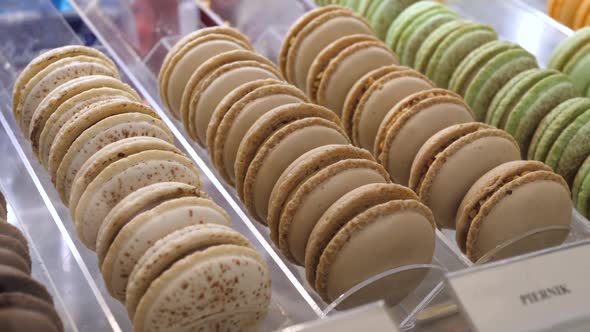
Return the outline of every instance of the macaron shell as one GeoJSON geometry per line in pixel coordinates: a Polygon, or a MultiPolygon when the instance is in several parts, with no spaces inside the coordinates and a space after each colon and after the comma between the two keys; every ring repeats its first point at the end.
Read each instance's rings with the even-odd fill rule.
{"type": "Polygon", "coordinates": [[[201,183],[198,170],[190,159],[172,152],[164,151],[145,151],[116,162],[110,165],[93,180],[81,197],[75,212],[75,222],[78,235],[82,242],[89,248],[94,249],[98,230],[105,217],[119,201],[132,192],[140,188],[154,183],[168,181],[180,181],[201,188],[201,183]]]}
{"type": "Polygon", "coordinates": [[[584,162],[578,171],[572,186],[572,193],[573,203],[577,206],[578,201],[578,197],[579,197],[582,185],[590,171],[590,155],[584,162]]]}
{"type": "Polygon", "coordinates": [[[396,184],[389,184],[373,183],[357,188],[344,195],[328,208],[314,227],[309,238],[305,253],[305,268],[307,280],[311,285],[315,285],[316,273],[316,269],[323,251],[330,241],[343,226],[349,221],[369,208],[395,200],[419,200],[418,196],[410,189],[396,184]]]}
{"type": "Polygon", "coordinates": [[[258,151],[249,166],[245,177],[243,189],[244,195],[244,203],[255,219],[265,224],[268,214],[268,205],[272,190],[277,181],[285,169],[302,154],[317,147],[334,144],[350,144],[349,139],[340,126],[334,122],[320,118],[312,117],[295,121],[285,126],[268,138],[258,151]]]}
{"type": "Polygon", "coordinates": [[[4,331],[27,331],[50,332],[64,332],[63,324],[60,318],[52,304],[27,294],[16,292],[8,292],[0,294],[0,328],[4,331]]]}
{"type": "Polygon", "coordinates": [[[51,304],[53,304],[52,298],[45,287],[37,281],[32,278],[24,272],[13,267],[5,265],[0,265],[0,288],[1,290],[0,295],[12,293],[22,293],[27,294],[51,304]]]}
{"type": "Polygon", "coordinates": [[[229,227],[215,224],[204,224],[189,226],[174,232],[159,240],[151,247],[145,253],[136,264],[129,278],[126,295],[125,303],[130,317],[133,319],[137,305],[153,281],[178,260],[188,255],[216,245],[226,245],[228,244],[252,248],[250,244],[244,236],[229,227]]]}
{"type": "MultiPolygon", "coordinates": [[[[317,269],[315,288],[326,302],[331,302],[353,286],[373,276],[394,268],[415,264],[427,264],[431,263],[434,251],[435,228],[430,211],[422,204],[415,200],[391,201],[390,202],[376,206],[362,213],[347,223],[331,240],[322,253],[317,269]]],[[[361,291],[368,296],[382,294],[384,284],[379,287],[371,287],[361,291]]],[[[395,287],[407,288],[407,294],[418,285],[419,281],[413,279],[409,284],[399,284],[395,287]]]]}
{"type": "Polygon", "coordinates": [[[590,69],[590,44],[583,47],[566,65],[563,71],[570,76],[573,82],[576,86],[579,92],[584,93],[590,86],[590,80],[586,74],[590,69]]]}
{"type": "MultiPolygon", "coordinates": [[[[560,134],[551,147],[545,161],[551,168],[557,171],[562,161],[562,158],[566,149],[570,148],[570,153],[577,149],[584,148],[583,146],[578,146],[580,147],[573,146],[574,142],[574,136],[575,138],[583,127],[590,122],[590,110],[586,110],[567,126],[560,134]]],[[[576,159],[582,157],[581,155],[577,155],[576,159]]]]}
{"type": "Polygon", "coordinates": [[[151,209],[136,216],[121,229],[110,246],[101,268],[105,282],[111,295],[124,303],[127,284],[130,275],[138,261],[153,244],[167,235],[182,228],[195,224],[214,223],[230,226],[231,222],[226,212],[209,199],[194,197],[182,197],[164,202],[151,209]]]}
{"type": "Polygon", "coordinates": [[[7,235],[0,235],[0,248],[10,251],[14,253],[18,256],[24,261],[26,269],[30,274],[31,268],[31,259],[28,247],[24,245],[17,239],[7,235]]]}
{"type": "Polygon", "coordinates": [[[208,330],[243,330],[253,325],[263,317],[270,303],[271,295],[270,276],[266,265],[255,251],[246,247],[231,245],[222,245],[209,248],[192,254],[178,261],[152,283],[139,303],[133,322],[135,331],[148,331],[186,328],[208,330]],[[240,307],[240,314],[234,311],[235,307],[240,307]],[[224,296],[219,296],[221,290],[224,296]]]}
{"type": "Polygon", "coordinates": [[[14,251],[4,248],[0,247],[0,265],[12,267],[29,275],[31,274],[31,266],[27,264],[27,261],[14,251]]]}
{"type": "Polygon", "coordinates": [[[217,151],[214,158],[214,162],[220,173],[229,183],[233,184],[235,179],[235,170],[234,166],[240,144],[248,131],[260,117],[275,108],[284,105],[299,103],[308,101],[307,97],[299,90],[292,85],[282,84],[277,84],[258,88],[242,98],[232,106],[221,121],[215,140],[215,145],[213,149],[217,151]]]}
{"type": "Polygon", "coordinates": [[[303,265],[305,261],[305,251],[311,232],[324,212],[341,197],[350,191],[367,184],[374,183],[390,183],[389,177],[385,170],[376,162],[364,159],[352,159],[340,161],[327,167],[308,179],[292,193],[281,214],[279,225],[279,246],[283,254],[290,260],[299,265],[303,265]]]}
{"type": "Polygon", "coordinates": [[[563,176],[568,184],[572,184],[577,171],[581,166],[588,155],[590,155],[590,122],[586,122],[575,134],[565,148],[562,153],[556,168],[555,167],[555,172],[563,176]]]}
{"type": "Polygon", "coordinates": [[[549,63],[548,68],[557,70],[562,71],[567,62],[572,58],[573,58],[578,51],[590,42],[590,27],[586,27],[577,31],[572,35],[564,40],[557,48],[553,53],[549,63]]]}
{"type": "Polygon", "coordinates": [[[398,60],[395,55],[388,50],[385,45],[379,42],[360,42],[348,47],[332,60],[326,69],[320,83],[318,90],[318,103],[332,110],[338,115],[342,114],[342,109],[347,95],[353,86],[355,82],[368,72],[379,67],[394,64],[398,64],[398,60]]]}
{"type": "Polygon", "coordinates": [[[1,191],[0,192],[0,219],[2,219],[5,221],[7,220],[7,216],[8,212],[7,207],[7,203],[5,198],[1,191]]]}
{"type": "Polygon", "coordinates": [[[378,38],[385,40],[389,28],[393,21],[410,5],[416,2],[416,0],[390,0],[378,1],[374,0],[369,10],[369,20],[378,38]]]}
{"type": "Polygon", "coordinates": [[[585,176],[582,183],[580,185],[577,196],[576,203],[576,208],[586,219],[590,218],[590,176],[585,176]]]}
{"type": "MultiPolygon", "coordinates": [[[[549,226],[569,226],[572,219],[572,205],[569,191],[567,185],[562,178],[551,172],[543,171],[526,175],[511,182],[495,194],[482,206],[478,215],[472,222],[467,239],[467,255],[472,261],[476,261],[482,256],[508,240],[532,230],[538,229],[549,226]]],[[[560,244],[565,238],[555,243],[547,243],[548,246],[560,244]]]]}
{"type": "Polygon", "coordinates": [[[183,153],[169,142],[158,138],[143,136],[125,138],[110,144],[97,151],[85,161],[76,174],[72,183],[70,198],[68,206],[72,214],[72,220],[80,198],[90,183],[107,167],[113,163],[125,158],[131,155],[145,151],[152,150],[170,151],[179,154],[183,153]]]}
{"type": "Polygon", "coordinates": [[[590,0],[582,0],[581,4],[576,12],[576,14],[572,28],[575,30],[582,28],[582,27],[586,26],[585,22],[590,16],[590,0]]]}
{"type": "Polygon", "coordinates": [[[276,182],[271,194],[269,202],[269,213],[267,221],[270,231],[271,238],[277,246],[279,242],[278,238],[280,217],[291,193],[301,184],[307,179],[320,170],[340,161],[350,159],[363,159],[375,161],[368,151],[349,145],[326,145],[307,152],[291,163],[276,182]]]}
{"type": "Polygon", "coordinates": [[[6,222],[2,222],[4,223],[0,223],[0,235],[3,235],[8,236],[19,241],[23,247],[28,248],[28,242],[27,240],[19,229],[11,224],[10,224],[6,222]]]}
{"type": "Polygon", "coordinates": [[[160,182],[139,189],[128,195],[117,204],[109,213],[105,218],[99,229],[97,236],[97,254],[99,266],[103,265],[105,257],[113,241],[124,226],[132,220],[136,216],[164,202],[183,197],[200,197],[207,198],[206,194],[195,187],[181,182],[160,182]]]}
{"type": "Polygon", "coordinates": [[[408,26],[420,19],[424,15],[431,11],[445,9],[447,8],[439,3],[432,1],[418,1],[401,12],[395,20],[390,24],[384,41],[393,51],[399,54],[398,42],[402,33],[403,33],[408,26]]]}
{"type": "Polygon", "coordinates": [[[574,21],[576,12],[579,8],[579,0],[574,1],[566,1],[562,2],[557,17],[558,20],[564,24],[569,27],[573,26],[574,21]]]}
{"type": "Polygon", "coordinates": [[[413,70],[402,70],[385,75],[378,80],[363,94],[359,102],[353,117],[352,130],[352,137],[354,144],[371,151],[373,149],[378,129],[382,121],[388,112],[397,104],[406,97],[418,92],[434,88],[434,84],[423,75],[413,70]]]}
{"type": "Polygon", "coordinates": [[[471,22],[464,20],[453,20],[438,27],[427,37],[417,51],[414,66],[415,69],[426,74],[429,63],[433,58],[436,50],[449,35],[465,26],[469,25],[471,22]]]}

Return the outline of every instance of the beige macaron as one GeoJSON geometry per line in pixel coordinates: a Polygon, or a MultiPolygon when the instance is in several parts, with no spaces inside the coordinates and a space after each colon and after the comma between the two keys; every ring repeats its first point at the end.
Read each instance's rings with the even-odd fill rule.
{"type": "Polygon", "coordinates": [[[410,95],[404,99],[389,111],[381,123],[375,139],[373,151],[378,160],[388,171],[393,181],[402,185],[408,185],[412,163],[421,146],[433,135],[443,129],[452,125],[474,121],[474,115],[461,97],[450,91],[441,89],[430,89],[410,95]]]}
{"type": "Polygon", "coordinates": [[[369,72],[383,66],[400,64],[397,57],[388,49],[386,45],[379,41],[362,41],[353,44],[347,47],[331,60],[323,73],[314,84],[318,86],[317,91],[317,102],[335,112],[340,116],[342,113],[346,97],[356,82],[369,72]]]}
{"type": "Polygon", "coordinates": [[[189,34],[178,41],[167,54],[161,67],[158,79],[160,96],[169,110],[175,117],[179,118],[183,91],[187,84],[192,73],[202,64],[210,58],[222,53],[234,50],[252,50],[251,46],[246,37],[236,30],[228,27],[211,27],[198,30],[189,34]]]}
{"type": "Polygon", "coordinates": [[[497,166],[510,161],[520,160],[520,150],[514,138],[504,131],[497,129],[485,124],[472,122],[463,124],[454,125],[440,131],[427,140],[417,153],[412,165],[409,183],[411,188],[418,194],[420,198],[432,211],[439,227],[454,229],[457,210],[466,193],[477,180],[486,173],[497,166]]]}
{"type": "MultiPolygon", "coordinates": [[[[374,149],[375,138],[380,125],[388,112],[401,101],[408,96],[418,92],[434,88],[434,84],[423,75],[417,71],[404,67],[397,67],[392,72],[388,73],[369,84],[366,90],[358,100],[355,105],[349,106],[353,110],[352,121],[352,139],[354,144],[363,148],[370,150],[374,149]]],[[[346,99],[353,102],[356,98],[346,99]]]]}
{"type": "MultiPolygon", "coordinates": [[[[354,286],[382,272],[406,266],[432,263],[435,245],[435,225],[432,213],[426,206],[419,202],[418,197],[408,188],[393,184],[376,183],[363,186],[349,192],[342,196],[327,209],[313,229],[307,246],[305,264],[307,278],[326,303],[330,303],[354,286]]],[[[388,298],[390,305],[395,305],[413,291],[427,274],[428,269],[418,269],[395,276],[381,279],[359,291],[339,307],[351,307],[373,299],[388,298]],[[383,295],[383,289],[390,289],[392,294],[383,295]]]]}
{"type": "Polygon", "coordinates": [[[248,83],[235,90],[218,105],[216,112],[221,119],[210,123],[207,137],[212,144],[209,151],[216,167],[221,175],[228,183],[233,184],[235,175],[234,166],[239,146],[251,126],[262,116],[275,108],[283,105],[306,102],[308,101],[307,97],[295,87],[286,83],[279,83],[273,80],[274,84],[266,84],[267,80],[248,83]],[[242,94],[240,98],[234,98],[234,92],[242,94]],[[254,89],[250,88],[252,84],[256,86],[262,84],[254,89]],[[218,123],[217,129],[213,129],[214,123],[218,123]],[[214,133],[214,137],[210,137],[209,133],[214,133]],[[224,113],[221,117],[220,113],[224,113]]]}
{"type": "Polygon", "coordinates": [[[133,319],[134,330],[139,332],[173,330],[216,331],[245,331],[256,328],[255,324],[264,318],[271,300],[271,287],[270,274],[266,265],[257,252],[245,246],[229,244],[225,244],[202,248],[186,256],[175,263],[155,280],[151,284],[139,303],[133,319]]]}
{"type": "Polygon", "coordinates": [[[145,151],[152,150],[158,150],[175,152],[179,154],[183,153],[172,144],[165,140],[153,137],[145,136],[136,136],[119,140],[109,144],[92,154],[82,165],[76,173],[73,181],[72,181],[68,207],[73,214],[76,209],[79,199],[90,183],[107,167],[111,164],[128,156],[145,151]]]}
{"type": "Polygon", "coordinates": [[[189,196],[179,196],[175,198],[164,199],[160,202],[152,202],[154,206],[144,205],[137,215],[132,215],[118,230],[109,246],[101,266],[101,269],[107,288],[112,296],[124,302],[128,279],[137,262],[156,241],[175,231],[191,225],[209,223],[221,224],[229,226],[231,222],[225,211],[208,198],[189,196]]]}
{"type": "MultiPolygon", "coordinates": [[[[553,226],[569,227],[572,221],[573,207],[568,186],[563,178],[553,172],[549,166],[537,161],[514,161],[496,167],[483,176],[473,185],[465,196],[459,208],[457,219],[457,229],[456,236],[457,242],[462,251],[474,262],[505,243],[529,232],[553,226]]],[[[554,233],[549,232],[541,235],[543,239],[540,249],[561,244],[569,232],[562,232],[556,237],[554,233]]],[[[525,238],[521,241],[531,240],[525,238]]]]}
{"type": "Polygon", "coordinates": [[[285,105],[275,108],[258,119],[246,134],[239,147],[235,165],[236,175],[236,187],[250,213],[259,221],[266,223],[268,200],[273,187],[276,181],[291,162],[304,153],[316,147],[331,144],[349,144],[348,138],[340,126],[338,118],[329,110],[313,104],[299,103],[285,105]]]}
{"type": "MultiPolygon", "coordinates": [[[[24,92],[28,83],[36,76],[50,65],[60,60],[70,57],[83,56],[92,57],[104,63],[104,65],[110,68],[112,72],[116,73],[117,69],[114,63],[106,56],[97,50],[92,48],[75,45],[57,48],[43,53],[31,61],[18,76],[13,89],[13,111],[18,124],[20,124],[21,117],[24,100],[27,96],[24,92]]],[[[22,130],[26,130],[27,128],[21,127],[22,130]]],[[[38,78],[44,77],[44,75],[40,75],[38,78]]]]}
{"type": "Polygon", "coordinates": [[[389,177],[385,170],[376,162],[362,157],[357,159],[350,158],[339,160],[333,159],[333,163],[327,164],[317,157],[314,158],[322,168],[309,165],[300,159],[301,166],[296,166],[289,172],[293,175],[296,170],[307,176],[296,176],[302,180],[298,183],[292,183],[285,185],[279,185],[289,192],[281,211],[275,212],[280,215],[278,227],[270,228],[278,230],[278,234],[272,237],[278,238],[278,245],[284,255],[298,265],[303,265],[305,260],[305,251],[311,232],[325,211],[342,196],[358,187],[372,183],[390,183],[389,177]]]}
{"type": "Polygon", "coordinates": [[[307,79],[309,70],[314,60],[323,48],[342,37],[354,34],[363,34],[372,35],[372,31],[369,24],[362,18],[348,9],[335,7],[330,7],[312,11],[303,17],[291,28],[286,37],[281,50],[279,59],[285,63],[280,66],[286,70],[283,72],[288,80],[306,92],[307,79]]]}
{"type": "Polygon", "coordinates": [[[246,50],[234,50],[217,55],[204,62],[192,75],[183,92],[181,106],[181,116],[183,124],[190,135],[202,145],[206,145],[206,131],[214,109],[228,93],[242,84],[255,80],[268,78],[281,79],[281,75],[272,62],[260,55],[246,50]]]}
{"type": "Polygon", "coordinates": [[[379,40],[375,36],[364,34],[355,34],[353,35],[345,36],[336,40],[321,50],[319,54],[315,58],[312,63],[307,76],[306,91],[312,102],[317,102],[317,92],[321,78],[329,64],[331,60],[337,56],[341,52],[348,47],[356,43],[366,41],[375,41],[379,40]]]}
{"type": "Polygon", "coordinates": [[[170,181],[183,182],[201,188],[201,182],[198,170],[192,161],[186,157],[173,152],[167,151],[150,150],[135,154],[111,164],[100,173],[88,186],[80,198],[76,208],[74,220],[79,238],[89,248],[94,250],[98,231],[104,219],[115,205],[130,193],[140,188],[157,182],[170,181]]]}
{"type": "Polygon", "coordinates": [[[118,98],[137,101],[141,100],[135,91],[127,85],[121,82],[113,81],[115,84],[104,87],[90,89],[72,97],[60,105],[49,117],[43,126],[40,135],[34,132],[31,140],[33,146],[37,145],[39,159],[43,161],[47,161],[50,151],[51,145],[54,140],[56,135],[68,120],[72,118],[86,107],[94,103],[104,101],[113,98],[118,98]]]}

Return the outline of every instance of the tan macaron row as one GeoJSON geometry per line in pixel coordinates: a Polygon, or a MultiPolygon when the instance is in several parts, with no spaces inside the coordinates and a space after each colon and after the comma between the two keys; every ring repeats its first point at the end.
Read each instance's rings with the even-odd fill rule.
{"type": "Polygon", "coordinates": [[[203,328],[244,329],[261,320],[270,304],[271,293],[269,272],[265,263],[243,236],[230,228],[231,222],[226,212],[200,191],[202,184],[197,166],[173,145],[174,137],[156,113],[149,107],[143,104],[135,91],[117,79],[116,67],[103,55],[91,49],[83,48],[73,53],[71,46],[48,52],[52,56],[42,55],[28,66],[19,77],[14,95],[17,114],[23,124],[30,123],[30,129],[25,132],[42,164],[47,168],[61,198],[69,207],[80,241],[90,249],[97,252],[102,273],[109,292],[128,307],[135,331],[150,331],[158,329],[203,328]],[[113,71],[108,75],[97,75],[94,69],[98,63],[113,71]],[[226,289],[221,297],[209,290],[216,285],[226,289]],[[189,288],[192,296],[181,296],[189,288]],[[127,294],[128,285],[132,285],[132,294],[127,294]],[[79,59],[78,53],[84,54],[85,59],[79,59]],[[210,271],[220,271],[213,276],[210,271]],[[55,60],[61,57],[69,61],[55,60]],[[97,59],[87,60],[92,55],[97,59]]]}

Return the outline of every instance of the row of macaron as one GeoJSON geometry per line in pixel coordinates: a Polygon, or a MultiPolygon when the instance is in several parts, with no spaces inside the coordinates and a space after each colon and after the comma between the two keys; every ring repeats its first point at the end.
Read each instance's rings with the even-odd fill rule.
{"type": "Polygon", "coordinates": [[[27,240],[20,230],[6,221],[6,203],[4,196],[0,192],[0,304],[0,331],[33,331],[62,332],[64,328],[61,320],[55,309],[53,299],[45,286],[31,277],[32,266],[31,257],[27,240]]]}
{"type": "MultiPolygon", "coordinates": [[[[429,1],[422,1],[408,7],[399,13],[390,26],[386,41],[392,49],[400,54],[403,64],[414,67],[433,80],[436,85],[448,88],[464,97],[466,102],[475,113],[475,119],[505,130],[516,138],[524,157],[545,162],[566,179],[569,185],[573,186],[576,174],[590,154],[590,145],[585,140],[585,121],[583,115],[585,98],[580,97],[590,82],[583,68],[576,67],[575,63],[584,63],[584,43],[588,43],[588,31],[582,30],[564,42],[556,51],[547,70],[539,69],[534,56],[516,44],[496,40],[496,34],[491,28],[471,22],[459,20],[457,15],[441,4],[429,1]],[[567,118],[561,111],[573,102],[583,109],[567,118]],[[550,130],[546,130],[557,114],[561,114],[550,130]],[[571,74],[566,76],[555,69],[571,74]]],[[[338,24],[344,24],[342,19],[353,20],[341,7],[327,6],[308,22],[314,29],[316,34],[338,24]]],[[[574,198],[579,211],[588,218],[587,204],[577,197],[578,190],[574,190],[574,198]]],[[[349,30],[359,25],[358,18],[356,23],[347,23],[349,30]]],[[[349,107],[345,105],[343,109],[345,124],[349,107]]],[[[344,62],[345,57],[341,56],[332,62],[344,62]]],[[[308,72],[315,75],[313,64],[308,72]]],[[[380,153],[375,143],[375,152],[380,153]]],[[[577,177],[586,177],[583,172],[577,177]]],[[[357,134],[352,131],[353,140],[357,134]]]]}
{"type": "Polygon", "coordinates": [[[240,328],[254,324],[263,318],[271,299],[270,275],[265,262],[245,237],[231,228],[231,221],[227,213],[200,190],[202,183],[197,166],[175,146],[173,135],[157,114],[142,102],[138,94],[126,84],[120,81],[117,68],[108,57],[92,48],[77,46],[66,46],[43,53],[31,61],[18,77],[13,91],[15,119],[31,143],[33,152],[48,171],[63,202],[68,206],[80,241],[98,255],[99,266],[109,293],[125,305],[136,331],[182,330],[213,327],[240,328]]]}
{"type": "Polygon", "coordinates": [[[547,0],[547,12],[551,17],[565,25],[575,30],[590,26],[590,0],[571,0],[567,1],[555,0],[547,0]]]}

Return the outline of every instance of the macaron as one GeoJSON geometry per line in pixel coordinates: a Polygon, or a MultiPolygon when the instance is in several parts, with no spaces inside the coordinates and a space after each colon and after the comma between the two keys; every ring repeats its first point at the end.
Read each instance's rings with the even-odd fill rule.
{"type": "Polygon", "coordinates": [[[53,301],[52,298],[45,287],[25,273],[13,267],[5,265],[0,265],[0,295],[8,294],[13,292],[27,294],[38,299],[46,302],[52,305],[53,301]]]}
{"type": "Polygon", "coordinates": [[[341,115],[345,100],[347,95],[357,81],[369,72],[380,67],[390,65],[395,65],[399,63],[397,58],[382,42],[376,41],[365,41],[355,43],[347,47],[331,60],[322,75],[317,80],[317,103],[330,109],[340,116],[341,115]]]}
{"type": "MultiPolygon", "coordinates": [[[[69,58],[81,56],[93,59],[91,61],[98,65],[94,68],[109,69],[109,73],[117,73],[117,69],[114,63],[106,56],[97,50],[92,48],[75,45],[70,46],[66,46],[54,49],[43,53],[31,61],[22,71],[17,78],[13,90],[13,110],[17,124],[22,125],[23,109],[25,101],[29,96],[31,90],[37,84],[33,84],[32,80],[38,83],[45,75],[48,71],[42,72],[56,62],[69,58]],[[101,64],[108,68],[97,66],[101,64]]],[[[26,119],[35,111],[33,102],[27,112],[26,119]]],[[[33,99],[43,98],[49,91],[45,92],[37,90],[42,93],[38,95],[33,99]]],[[[29,126],[21,126],[21,130],[26,130],[29,126]]]]}
{"type": "Polygon", "coordinates": [[[114,79],[108,87],[94,88],[83,92],[70,98],[58,107],[49,117],[43,126],[40,134],[33,133],[32,142],[32,146],[37,144],[38,154],[39,158],[43,161],[47,160],[50,151],[51,145],[60,129],[64,126],[67,121],[76,115],[88,106],[95,103],[116,98],[137,101],[142,101],[133,89],[127,85],[114,79]]]}
{"type": "Polygon", "coordinates": [[[18,292],[8,292],[0,294],[0,330],[5,331],[27,331],[50,332],[64,332],[63,324],[55,309],[51,304],[30,295],[18,292]]]}
{"type": "MultiPolygon", "coordinates": [[[[569,226],[572,221],[572,204],[568,187],[563,178],[552,172],[549,167],[538,161],[512,161],[499,166],[491,170],[474,183],[465,196],[461,203],[457,217],[457,242],[460,248],[471,260],[475,262],[492,250],[508,241],[532,231],[552,226],[569,226]]],[[[561,244],[565,240],[564,236],[556,239],[552,234],[548,234],[546,239],[542,243],[547,247],[561,244]]]]}
{"type": "Polygon", "coordinates": [[[246,37],[236,30],[228,27],[208,27],[200,29],[185,36],[174,45],[167,54],[164,60],[158,76],[159,90],[161,99],[172,114],[179,119],[180,115],[180,109],[183,92],[191,76],[199,66],[210,58],[222,53],[234,50],[252,50],[252,46],[246,37]]]}
{"type": "Polygon", "coordinates": [[[7,235],[0,235],[0,265],[5,265],[13,267],[29,275],[31,274],[31,259],[28,247],[24,245],[18,240],[7,235]]]}
{"type": "Polygon", "coordinates": [[[458,92],[464,96],[466,102],[473,110],[478,121],[483,121],[486,117],[488,109],[493,99],[502,87],[511,79],[521,72],[538,67],[535,57],[527,51],[515,44],[506,46],[505,42],[490,42],[471,52],[461,63],[453,75],[462,76],[455,79],[458,85],[453,91],[458,92]]]}
{"type": "Polygon", "coordinates": [[[301,266],[305,263],[305,251],[311,232],[325,211],[342,196],[354,189],[370,183],[390,183],[389,175],[379,164],[361,154],[360,158],[344,158],[339,160],[330,155],[334,152],[327,148],[305,155],[294,162],[290,170],[277,182],[272,194],[280,197],[271,199],[278,202],[285,201],[272,207],[277,210],[273,213],[278,224],[271,227],[271,237],[277,239],[280,250],[289,260],[301,266]]]}
{"type": "Polygon", "coordinates": [[[579,116],[590,109],[590,99],[586,98],[573,98],[563,102],[556,107],[541,121],[536,130],[530,145],[528,153],[528,159],[534,160],[545,161],[550,150],[559,137],[562,132],[579,116]]]}
{"type": "Polygon", "coordinates": [[[270,274],[264,263],[256,251],[244,246],[229,244],[222,244],[198,250],[179,260],[152,282],[140,301],[132,322],[136,331],[147,331],[192,328],[196,330],[246,330],[262,319],[270,303],[270,274]],[[185,294],[195,294],[190,297],[185,294]]]}
{"type": "Polygon", "coordinates": [[[366,17],[373,28],[377,37],[382,40],[385,40],[389,28],[393,21],[409,6],[418,1],[416,0],[373,0],[367,12],[366,17]]]}
{"type": "Polygon", "coordinates": [[[71,211],[75,211],[80,198],[90,183],[107,167],[111,164],[128,156],[145,151],[152,150],[170,151],[179,154],[183,153],[172,144],[164,140],[158,138],[146,136],[137,136],[122,139],[109,144],[92,154],[79,168],[71,182],[71,189],[69,197],[68,206],[71,211]]]}
{"type": "Polygon", "coordinates": [[[235,165],[237,189],[241,194],[242,200],[250,213],[255,219],[265,224],[268,213],[268,204],[271,193],[276,182],[289,164],[306,152],[320,146],[331,144],[348,144],[349,140],[346,134],[342,129],[336,115],[328,110],[319,106],[311,104],[298,103],[278,107],[260,117],[249,130],[240,145],[235,165]]]}
{"type": "MultiPolygon", "coordinates": [[[[352,287],[380,273],[393,269],[414,264],[430,264],[433,258],[435,242],[435,225],[432,213],[410,189],[394,184],[374,183],[359,187],[344,194],[328,208],[314,227],[309,239],[305,256],[306,275],[309,282],[323,299],[329,304],[352,287]]],[[[394,288],[399,295],[393,300],[395,305],[413,291],[425,276],[427,271],[423,270],[414,278],[384,278],[375,285],[360,290],[360,295],[354,296],[365,302],[367,298],[377,298],[385,288],[394,288]]],[[[358,303],[347,303],[347,308],[358,303]]]]}
{"type": "Polygon", "coordinates": [[[590,218],[590,155],[584,162],[578,171],[573,184],[572,189],[572,195],[574,204],[577,210],[586,218],[590,218]]]}
{"type": "Polygon", "coordinates": [[[260,79],[281,79],[281,75],[273,63],[262,56],[250,51],[236,50],[217,55],[204,62],[191,76],[182,96],[181,111],[182,119],[186,129],[203,147],[206,143],[206,131],[214,110],[224,97],[234,89],[245,83],[260,79]]]}
{"type": "Polygon", "coordinates": [[[377,133],[373,150],[377,159],[387,170],[394,182],[403,185],[408,185],[412,164],[419,150],[428,139],[439,131],[450,126],[474,121],[474,116],[471,110],[465,103],[461,97],[450,91],[442,89],[431,89],[412,94],[395,105],[387,114],[381,124],[377,133]]]}
{"type": "Polygon", "coordinates": [[[314,59],[308,71],[306,87],[306,92],[312,102],[317,103],[318,99],[318,90],[321,79],[326,69],[332,60],[346,48],[357,43],[367,41],[377,41],[377,38],[371,35],[363,34],[354,34],[339,38],[322,49],[314,59]]]}
{"type": "Polygon", "coordinates": [[[207,136],[210,154],[215,166],[224,179],[230,184],[234,184],[235,172],[234,165],[240,143],[252,125],[263,115],[275,108],[284,105],[305,102],[309,99],[297,88],[286,83],[273,80],[258,80],[241,86],[232,91],[217,107],[208,128],[207,136]]]}
{"type": "Polygon", "coordinates": [[[321,50],[333,42],[342,37],[354,34],[360,34],[373,35],[370,25],[361,17],[350,10],[339,6],[327,6],[310,11],[299,19],[289,30],[282,45],[279,56],[279,65],[286,79],[304,91],[306,91],[307,78],[309,69],[314,60],[321,50]]]}
{"type": "Polygon", "coordinates": [[[547,5],[548,12],[550,16],[567,26],[573,27],[578,11],[580,11],[581,0],[568,1],[558,0],[548,0],[547,5]]]}
{"type": "Polygon", "coordinates": [[[20,243],[23,247],[28,248],[28,242],[27,240],[19,229],[11,224],[4,222],[5,223],[0,223],[0,235],[3,236],[7,236],[16,240],[20,243]]]}
{"type": "Polygon", "coordinates": [[[581,0],[581,2],[577,11],[576,12],[575,18],[573,22],[572,29],[576,30],[580,29],[586,26],[590,23],[590,0],[581,0]]]}
{"type": "Polygon", "coordinates": [[[571,36],[565,39],[554,51],[548,64],[548,68],[554,69],[562,71],[571,76],[580,93],[586,93],[590,88],[590,80],[585,74],[590,67],[590,26],[577,31],[571,36]]]}
{"type": "Polygon", "coordinates": [[[186,183],[201,188],[201,182],[198,170],[190,159],[186,157],[173,152],[152,150],[135,154],[111,164],[100,173],[88,186],[80,198],[74,214],[74,219],[78,236],[87,247],[94,250],[96,245],[96,237],[101,224],[112,208],[127,195],[138,189],[151,184],[164,181],[177,181],[186,183]]]}
{"type": "Polygon", "coordinates": [[[116,237],[126,224],[138,215],[165,202],[185,197],[208,198],[207,194],[201,191],[195,186],[180,182],[167,181],[152,184],[141,188],[129,194],[118,203],[113,208],[105,218],[98,231],[96,243],[96,250],[99,267],[102,267],[106,255],[116,237]]]}
{"type": "Polygon", "coordinates": [[[520,159],[520,152],[517,142],[506,132],[481,123],[473,122],[451,126],[440,131],[427,140],[418,152],[412,164],[409,182],[409,187],[417,193],[422,201],[432,210],[437,224],[441,228],[447,228],[454,229],[457,211],[462,200],[466,193],[479,178],[492,169],[504,163],[520,159]]]}
{"type": "Polygon", "coordinates": [[[2,192],[0,190],[0,219],[7,221],[8,219],[8,214],[7,203],[5,198],[2,192]]]}
{"type": "Polygon", "coordinates": [[[420,1],[405,9],[390,25],[384,42],[400,57],[401,64],[411,67],[415,66],[415,59],[419,49],[425,41],[438,27],[455,20],[459,20],[459,15],[449,9],[445,6],[435,1],[420,1]]]}
{"type": "Polygon", "coordinates": [[[435,87],[433,83],[423,75],[416,71],[406,67],[388,66],[376,70],[378,78],[373,79],[372,71],[361,78],[353,88],[347,97],[344,109],[347,113],[352,112],[352,115],[347,114],[344,118],[351,122],[351,137],[354,144],[367,150],[372,151],[375,143],[375,139],[379,127],[388,112],[406,97],[418,92],[431,89],[435,87]],[[384,70],[384,68],[389,68],[390,72],[384,75],[380,75],[384,70]],[[356,92],[362,89],[362,96],[356,92]]]}
{"type": "Polygon", "coordinates": [[[171,198],[167,200],[151,202],[155,207],[144,204],[142,209],[137,209],[136,215],[128,215],[129,219],[118,231],[110,244],[101,267],[102,274],[110,294],[121,301],[125,301],[127,284],[131,273],[139,260],[156,241],[175,231],[191,225],[210,223],[220,224],[229,226],[231,222],[225,211],[208,198],[198,197],[192,196],[171,198]]]}

